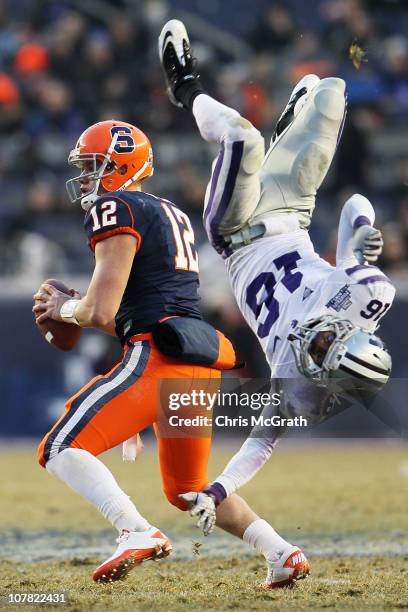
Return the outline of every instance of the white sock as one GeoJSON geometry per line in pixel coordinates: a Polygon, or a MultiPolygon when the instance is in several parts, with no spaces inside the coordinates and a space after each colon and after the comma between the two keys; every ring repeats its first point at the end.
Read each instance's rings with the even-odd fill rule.
{"type": "Polygon", "coordinates": [[[46,469],[52,474],[56,476],[95,506],[120,532],[124,529],[131,531],[144,531],[150,527],[149,523],[142,517],[131,500],[120,488],[112,474],[104,464],[89,452],[81,449],[68,448],[58,454],[47,462],[46,469]]]}
{"type": "Polygon", "coordinates": [[[243,540],[258,551],[262,553],[268,562],[277,561],[285,550],[292,545],[285,541],[264,519],[257,519],[247,527],[243,535],[243,540]]]}
{"type": "MultiPolygon", "coordinates": [[[[219,102],[206,94],[200,94],[195,99],[193,103],[192,112],[194,116],[201,135],[207,142],[215,142],[220,144],[227,130],[230,126],[230,119],[240,118],[239,113],[233,109],[219,102]]],[[[247,120],[241,119],[245,122],[247,120]]]]}

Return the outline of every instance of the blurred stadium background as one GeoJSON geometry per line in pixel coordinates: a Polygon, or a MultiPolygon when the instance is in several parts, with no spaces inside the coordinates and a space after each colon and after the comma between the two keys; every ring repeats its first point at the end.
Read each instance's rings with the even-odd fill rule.
{"type": "MultiPolygon", "coordinates": [[[[0,311],[1,471],[5,473],[0,535],[3,553],[2,575],[8,588],[66,588],[61,577],[68,570],[55,563],[50,583],[50,561],[36,566],[39,578],[30,583],[20,574],[35,572],[20,563],[25,559],[47,559],[47,546],[53,548],[51,555],[91,555],[91,564],[112,547],[111,531],[86,504],[36,466],[34,446],[62,411],[65,400],[94,374],[104,372],[120,357],[120,346],[104,335],[87,331],[75,351],[64,354],[46,344],[35,327],[31,312],[33,292],[44,279],[54,277],[85,291],[94,264],[82,229],[83,209],[69,204],[64,183],[73,174],[65,161],[80,132],[93,122],[113,117],[135,123],[150,136],[155,156],[155,174],[145,189],[171,199],[192,216],[201,257],[202,304],[205,315],[231,337],[248,365],[241,376],[268,376],[268,370],[256,340],[244,323],[229,292],[222,262],[206,243],[201,223],[202,202],[214,152],[200,140],[190,115],[174,110],[167,100],[157,54],[157,36],[165,21],[175,16],[186,21],[208,90],[250,119],[268,138],[295,82],[307,73],[342,76],[347,82],[349,111],[343,138],[331,170],[319,194],[311,232],[319,252],[333,261],[340,207],[351,192],[360,191],[373,201],[386,244],[380,264],[397,286],[397,299],[380,332],[393,354],[394,377],[406,378],[408,371],[406,311],[408,296],[408,8],[405,0],[287,0],[225,1],[219,0],[0,0],[0,311]],[[366,51],[366,60],[357,71],[347,55],[353,41],[366,51]],[[96,536],[83,536],[86,530],[99,532],[96,536]],[[69,539],[60,539],[67,529],[69,539]]],[[[406,487],[408,471],[404,446],[370,445],[344,447],[318,445],[302,453],[301,469],[291,445],[281,451],[244,492],[255,507],[314,555],[406,554],[406,487]],[[302,519],[298,525],[299,496],[302,501],[302,519]],[[343,540],[338,531],[351,532],[343,540]]],[[[307,593],[316,590],[314,607],[336,588],[351,610],[353,597],[364,591],[370,597],[388,587],[378,600],[406,606],[407,597],[394,598],[398,590],[390,561],[373,562],[373,589],[364,582],[368,566],[345,559],[329,576],[322,561],[307,593]],[[362,591],[347,589],[347,572],[357,572],[362,591]],[[388,575],[386,587],[380,577],[388,575]]],[[[134,467],[121,465],[116,452],[106,458],[129,492],[154,521],[176,533],[188,524],[160,495],[157,468],[150,454],[134,467]]],[[[240,566],[238,562],[210,567],[216,582],[230,575],[252,610],[253,591],[248,591],[248,576],[263,574],[262,563],[240,566]]],[[[157,591],[165,578],[172,608],[179,592],[179,571],[170,565],[164,578],[153,569],[145,575],[157,591]]],[[[73,558],[70,569],[86,597],[91,593],[82,565],[73,558]]],[[[212,477],[233,451],[227,447],[212,456],[212,477]]],[[[222,553],[244,550],[221,539],[222,553]]],[[[218,582],[218,595],[223,598],[225,582],[218,582]]],[[[287,600],[300,610],[296,594],[287,600]]],[[[207,595],[200,582],[201,597],[207,595]]]]}
{"type": "Polygon", "coordinates": [[[193,1],[80,0],[0,0],[0,324],[4,341],[0,353],[0,386],[5,409],[0,433],[20,436],[41,435],[60,412],[63,399],[89,379],[92,373],[105,371],[120,354],[114,340],[89,332],[74,353],[65,356],[44,343],[34,326],[30,311],[32,293],[46,277],[57,277],[84,291],[87,286],[93,264],[82,227],[82,208],[69,204],[64,183],[73,174],[65,160],[81,131],[95,121],[115,117],[135,123],[150,136],[155,156],[155,174],[145,189],[174,201],[192,216],[201,254],[202,304],[205,314],[230,336],[248,363],[244,376],[267,376],[268,370],[256,340],[243,321],[228,290],[222,262],[206,242],[200,219],[203,199],[214,151],[200,140],[190,114],[178,112],[168,102],[157,54],[157,34],[168,17],[181,17],[188,26],[208,91],[246,115],[268,138],[295,82],[306,73],[315,72],[320,76],[339,75],[347,81],[349,112],[340,148],[319,195],[311,235],[321,254],[333,261],[339,210],[349,193],[358,190],[369,197],[377,210],[377,223],[384,233],[385,247],[381,265],[397,285],[397,301],[382,327],[382,335],[392,350],[395,377],[405,377],[408,367],[405,312],[408,295],[408,122],[408,9],[403,0],[326,0],[313,3],[313,10],[302,0],[244,2],[234,0],[234,10],[222,0],[193,1]],[[348,56],[348,48],[355,41],[367,52],[359,71],[354,68],[348,56]]]}

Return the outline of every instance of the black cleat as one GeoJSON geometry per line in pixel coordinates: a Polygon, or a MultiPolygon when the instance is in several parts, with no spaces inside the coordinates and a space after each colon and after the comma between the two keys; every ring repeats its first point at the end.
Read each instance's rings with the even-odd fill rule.
{"type": "Polygon", "coordinates": [[[181,21],[173,19],[167,22],[160,33],[158,45],[159,45],[159,55],[165,76],[167,88],[167,92],[170,100],[176,106],[189,109],[195,96],[203,91],[197,72],[197,61],[192,55],[192,51],[186,29],[184,25],[181,21]]]}

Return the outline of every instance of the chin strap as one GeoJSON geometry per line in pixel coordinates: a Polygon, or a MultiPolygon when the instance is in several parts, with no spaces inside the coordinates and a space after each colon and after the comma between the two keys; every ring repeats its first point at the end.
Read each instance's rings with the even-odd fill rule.
{"type": "Polygon", "coordinates": [[[118,189],[118,191],[123,191],[127,189],[131,184],[137,181],[137,180],[143,173],[148,167],[150,162],[146,161],[140,169],[130,178],[121,186],[118,189]]]}

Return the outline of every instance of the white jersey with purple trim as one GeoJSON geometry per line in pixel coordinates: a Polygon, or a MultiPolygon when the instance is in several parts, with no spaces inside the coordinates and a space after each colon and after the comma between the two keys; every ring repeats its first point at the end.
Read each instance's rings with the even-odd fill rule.
{"type": "MultiPolygon", "coordinates": [[[[355,231],[363,225],[374,226],[375,216],[374,209],[365,197],[355,193],[344,205],[340,217],[335,266],[330,265],[315,252],[307,231],[314,210],[316,193],[327,172],[336,150],[345,116],[345,83],[341,79],[329,78],[320,80],[314,75],[308,75],[296,85],[281,118],[292,119],[287,127],[274,133],[268,152],[264,156],[264,142],[261,134],[235,111],[203,94],[194,99],[193,112],[201,135],[206,141],[218,143],[221,148],[213,167],[205,198],[204,223],[210,243],[224,259],[234,294],[243,316],[259,339],[271,369],[274,383],[282,385],[285,400],[282,413],[299,414],[317,419],[330,409],[331,390],[313,384],[298,372],[288,336],[296,324],[327,314],[341,316],[369,332],[373,332],[392,303],[396,291],[387,277],[375,266],[359,264],[355,256],[360,250],[355,231]]],[[[280,430],[272,427],[269,437],[249,437],[216,480],[229,495],[251,479],[269,458],[281,434],[280,430]]]]}
{"type": "Polygon", "coordinates": [[[335,268],[316,254],[307,231],[299,229],[290,233],[263,237],[237,250],[225,261],[231,284],[240,309],[247,322],[258,337],[266,356],[273,377],[294,378],[299,376],[292,351],[287,337],[296,324],[326,314],[343,316],[357,326],[373,333],[383,316],[391,306],[395,293],[395,288],[387,277],[375,266],[358,264],[356,260],[347,259],[335,268]]]}

